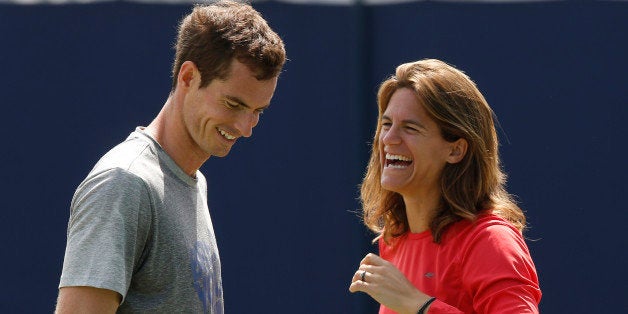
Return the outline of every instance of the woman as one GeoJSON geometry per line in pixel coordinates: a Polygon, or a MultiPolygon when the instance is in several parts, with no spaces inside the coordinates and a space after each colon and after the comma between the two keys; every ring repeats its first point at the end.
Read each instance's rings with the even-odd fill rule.
{"type": "Polygon", "coordinates": [[[505,189],[505,176],[500,167],[497,136],[493,121],[493,112],[475,85],[464,73],[441,61],[430,59],[400,65],[393,76],[382,83],[378,93],[379,120],[374,139],[371,157],[361,189],[365,225],[378,234],[380,256],[369,254],[362,260],[350,286],[350,292],[363,291],[381,304],[379,313],[537,313],[541,294],[535,268],[522,235],[526,217],[505,189]]]}

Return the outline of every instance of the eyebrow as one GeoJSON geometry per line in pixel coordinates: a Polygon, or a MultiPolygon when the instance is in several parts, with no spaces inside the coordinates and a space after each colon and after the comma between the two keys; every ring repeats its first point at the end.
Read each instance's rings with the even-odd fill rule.
{"type": "MultiPolygon", "coordinates": [[[[252,107],[250,106],[240,99],[238,97],[226,95],[227,96],[224,96],[226,99],[232,102],[234,102],[241,106],[246,108],[249,109],[252,107]]],[[[258,110],[262,110],[266,109],[271,105],[269,104],[266,105],[256,109],[258,110]]]]}
{"type": "MultiPolygon", "coordinates": [[[[404,124],[411,124],[415,125],[420,128],[425,129],[426,129],[425,125],[416,120],[410,119],[405,119],[401,121],[404,124]]],[[[381,119],[382,120],[387,120],[391,121],[393,120],[389,117],[385,115],[383,115],[381,119]]]]}

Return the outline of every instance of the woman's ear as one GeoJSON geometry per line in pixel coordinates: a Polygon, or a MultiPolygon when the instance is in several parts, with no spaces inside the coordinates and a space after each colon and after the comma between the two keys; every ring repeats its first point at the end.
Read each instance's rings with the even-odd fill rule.
{"type": "Polygon", "coordinates": [[[451,143],[451,150],[449,155],[447,159],[447,162],[453,164],[460,162],[464,157],[465,156],[467,151],[468,145],[467,141],[463,138],[459,138],[459,139],[451,143]]]}

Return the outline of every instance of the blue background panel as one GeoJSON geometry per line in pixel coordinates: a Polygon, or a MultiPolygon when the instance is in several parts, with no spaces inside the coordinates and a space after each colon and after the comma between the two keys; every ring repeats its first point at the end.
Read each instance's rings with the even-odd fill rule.
{"type": "MultiPolygon", "coordinates": [[[[375,313],[377,306],[367,295],[348,293],[348,284],[362,256],[377,249],[369,243],[373,235],[360,225],[358,189],[366,163],[376,117],[375,95],[379,84],[399,63],[436,57],[459,67],[474,79],[498,116],[503,164],[509,175],[509,191],[517,195],[531,225],[526,234],[543,289],[542,313],[628,312],[625,221],[627,217],[624,197],[627,193],[625,158],[628,114],[626,108],[628,6],[626,2],[562,1],[506,4],[431,2],[370,6],[292,5],[266,1],[255,5],[285,41],[289,57],[271,106],[250,138],[239,142],[227,158],[212,158],[201,168],[208,179],[210,208],[220,248],[227,313],[295,313],[375,313]]],[[[164,5],[112,2],[84,5],[0,5],[0,97],[4,149],[0,150],[2,268],[8,279],[0,292],[0,312],[51,312],[54,307],[64,251],[69,206],[74,190],[102,154],[125,138],[136,126],[149,124],[168,97],[174,38],[179,19],[190,11],[191,5],[164,5]]]]}

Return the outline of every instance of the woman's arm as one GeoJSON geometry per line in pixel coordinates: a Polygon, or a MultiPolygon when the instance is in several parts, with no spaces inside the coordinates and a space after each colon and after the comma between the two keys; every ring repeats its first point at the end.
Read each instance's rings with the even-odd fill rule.
{"type": "Polygon", "coordinates": [[[475,311],[479,313],[538,313],[538,306],[541,296],[536,269],[522,235],[513,227],[504,223],[496,223],[492,222],[483,227],[479,226],[467,238],[468,240],[461,249],[460,268],[463,287],[473,296],[473,306],[475,311]]]}

